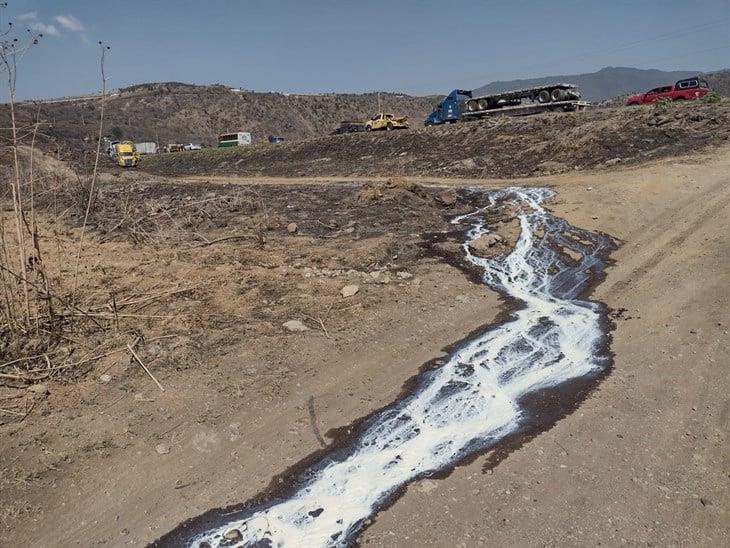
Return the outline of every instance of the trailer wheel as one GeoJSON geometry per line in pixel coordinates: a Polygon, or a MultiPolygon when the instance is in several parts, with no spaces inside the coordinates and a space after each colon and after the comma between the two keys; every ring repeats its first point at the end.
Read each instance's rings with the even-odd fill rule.
{"type": "Polygon", "coordinates": [[[474,112],[478,110],[479,108],[478,102],[473,100],[471,100],[467,102],[467,110],[470,112],[474,112]]]}
{"type": "Polygon", "coordinates": [[[546,90],[543,90],[538,93],[537,99],[539,103],[546,103],[550,101],[551,100],[551,96],[550,91],[546,90]]]}
{"type": "Polygon", "coordinates": [[[556,88],[551,91],[550,95],[551,99],[555,102],[567,100],[568,94],[565,90],[558,88],[556,88]]]}
{"type": "Polygon", "coordinates": [[[489,102],[487,99],[480,99],[478,102],[478,106],[480,110],[486,110],[490,107],[489,102]]]}

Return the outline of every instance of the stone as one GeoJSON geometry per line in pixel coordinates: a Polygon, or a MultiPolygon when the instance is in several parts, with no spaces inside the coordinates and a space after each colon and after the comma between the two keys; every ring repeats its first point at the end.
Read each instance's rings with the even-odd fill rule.
{"type": "Polygon", "coordinates": [[[291,332],[300,332],[307,331],[309,328],[302,322],[298,320],[290,320],[282,324],[285,329],[291,332]]]}
{"type": "Polygon", "coordinates": [[[111,375],[107,374],[102,374],[99,378],[99,382],[103,384],[105,384],[111,381],[112,379],[111,375]]]}
{"type": "Polygon", "coordinates": [[[224,538],[228,541],[234,542],[238,542],[242,540],[243,537],[241,533],[238,529],[232,529],[224,533],[224,538]]]}
{"type": "Polygon", "coordinates": [[[490,249],[504,242],[504,238],[498,234],[494,233],[486,233],[469,244],[470,249],[478,254],[487,252],[491,254],[490,249]]]}
{"type": "Polygon", "coordinates": [[[160,443],[155,446],[155,448],[156,452],[160,455],[170,454],[170,446],[164,443],[160,443]]]}
{"type": "Polygon", "coordinates": [[[621,162],[621,158],[617,158],[619,157],[605,161],[604,164],[606,166],[612,166],[617,164],[621,162]]]}
{"type": "Polygon", "coordinates": [[[456,204],[457,200],[457,192],[453,189],[447,189],[438,194],[435,199],[440,203],[445,206],[452,206],[456,204]]]}
{"type": "Polygon", "coordinates": [[[343,287],[340,291],[340,293],[344,299],[345,298],[351,297],[353,296],[359,292],[359,286],[355,284],[350,284],[352,285],[347,285],[343,287]]]}
{"type": "Polygon", "coordinates": [[[407,280],[413,278],[412,274],[406,271],[400,271],[396,273],[397,277],[402,280],[407,280]]]}
{"type": "Polygon", "coordinates": [[[298,226],[297,224],[292,222],[287,225],[287,230],[290,234],[294,234],[298,232],[298,226]]]}

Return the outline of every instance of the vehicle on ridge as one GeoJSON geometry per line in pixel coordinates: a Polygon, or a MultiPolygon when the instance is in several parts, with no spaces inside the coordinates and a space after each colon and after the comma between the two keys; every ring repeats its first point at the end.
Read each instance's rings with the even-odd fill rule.
{"type": "Polygon", "coordinates": [[[628,97],[626,103],[627,106],[649,104],[662,99],[674,101],[691,100],[701,98],[709,93],[709,86],[706,81],[697,77],[677,81],[676,84],[657,87],[645,93],[635,94],[628,97]]]}

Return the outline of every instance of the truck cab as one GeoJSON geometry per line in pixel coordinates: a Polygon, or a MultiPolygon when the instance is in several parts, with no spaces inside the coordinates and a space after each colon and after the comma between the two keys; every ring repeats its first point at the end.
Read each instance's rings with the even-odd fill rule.
{"type": "Polygon", "coordinates": [[[136,149],[134,143],[130,141],[116,142],[112,147],[112,157],[119,167],[135,167],[139,164],[140,156],[136,149]]]}
{"type": "Polygon", "coordinates": [[[424,121],[424,126],[438,125],[446,123],[453,123],[459,120],[461,116],[465,102],[472,97],[472,92],[465,90],[453,90],[447,97],[437,104],[432,113],[424,121]]]}

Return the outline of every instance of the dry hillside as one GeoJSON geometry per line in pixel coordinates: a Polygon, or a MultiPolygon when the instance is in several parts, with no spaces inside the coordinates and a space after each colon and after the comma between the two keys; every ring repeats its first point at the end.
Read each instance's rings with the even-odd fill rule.
{"type": "MultiPolygon", "coordinates": [[[[280,93],[236,92],[224,86],[199,86],[175,83],[137,85],[112,93],[108,99],[105,116],[106,133],[115,137],[141,141],[214,143],[221,132],[250,131],[255,141],[266,140],[268,135],[279,135],[289,139],[312,137],[327,134],[343,120],[369,117],[378,110],[378,94],[285,95],[280,93]]],[[[50,100],[46,102],[28,102],[18,105],[20,122],[27,124],[33,120],[39,107],[41,120],[45,123],[41,145],[52,150],[59,145],[67,151],[90,147],[98,133],[99,99],[91,97],[77,100],[50,100]]],[[[382,92],[380,96],[383,109],[408,116],[418,125],[438,100],[434,97],[416,97],[382,92]]],[[[1,106],[2,127],[7,127],[7,106],[1,106]]]]}
{"type": "Polygon", "coordinates": [[[141,166],[142,170],[161,175],[195,175],[232,174],[246,176],[378,176],[401,175],[476,177],[516,177],[638,162],[697,150],[709,144],[726,142],[730,135],[730,100],[724,99],[716,102],[702,101],[630,108],[596,109],[578,113],[559,113],[516,118],[502,117],[450,125],[405,131],[331,136],[273,146],[268,145],[178,153],[145,158],[141,166]]]}

